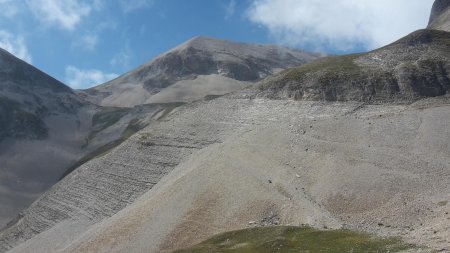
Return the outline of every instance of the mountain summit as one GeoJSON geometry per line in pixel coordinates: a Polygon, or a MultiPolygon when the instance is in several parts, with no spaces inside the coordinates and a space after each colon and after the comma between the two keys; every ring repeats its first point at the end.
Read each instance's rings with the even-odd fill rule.
{"type": "Polygon", "coordinates": [[[97,104],[111,106],[132,106],[149,103],[170,102],[185,102],[200,99],[207,95],[220,95],[243,88],[253,82],[284,69],[306,63],[319,57],[319,55],[272,45],[255,45],[226,41],[205,37],[195,37],[132,71],[116,79],[87,91],[88,97],[91,101],[97,104]]]}

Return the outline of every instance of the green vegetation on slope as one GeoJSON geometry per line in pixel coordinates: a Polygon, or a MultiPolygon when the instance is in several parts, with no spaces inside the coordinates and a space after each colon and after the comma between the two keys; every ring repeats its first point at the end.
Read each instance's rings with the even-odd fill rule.
{"type": "Polygon", "coordinates": [[[118,139],[110,142],[102,146],[90,153],[83,157],[78,161],[67,169],[64,173],[60,178],[60,180],[67,176],[80,166],[91,160],[95,158],[101,157],[109,153],[112,149],[116,147],[126,140],[134,134],[146,126],[145,124],[141,124],[138,119],[133,119],[127,126],[127,127],[122,133],[121,137],[118,139]]]}
{"type": "Polygon", "coordinates": [[[97,134],[102,131],[116,123],[123,117],[131,110],[130,108],[108,107],[103,107],[93,116],[92,121],[92,125],[94,128],[89,137],[89,139],[93,139],[96,135],[97,134]]]}
{"type": "Polygon", "coordinates": [[[347,230],[326,230],[322,231],[307,227],[261,227],[229,232],[216,236],[189,249],[175,251],[175,253],[270,253],[276,252],[285,253],[299,253],[303,252],[314,253],[343,253],[348,252],[357,253],[396,252],[410,248],[412,246],[401,243],[399,239],[393,238],[386,239],[373,237],[367,234],[358,233],[347,230]]]}
{"type": "Polygon", "coordinates": [[[301,82],[307,81],[310,75],[317,75],[320,82],[329,82],[341,76],[352,77],[358,76],[362,74],[361,68],[353,61],[364,54],[351,54],[353,55],[337,56],[322,58],[300,66],[283,71],[278,75],[272,78],[270,77],[261,83],[260,89],[264,90],[271,87],[275,78],[275,82],[282,86],[290,81],[301,82]]]}
{"type": "Polygon", "coordinates": [[[374,51],[382,50],[391,46],[396,45],[416,46],[419,45],[429,45],[431,44],[435,46],[450,46],[450,33],[445,31],[428,29],[423,29],[414,32],[405,37],[402,38],[395,42],[391,44],[374,51]]]}
{"type": "Polygon", "coordinates": [[[293,69],[287,70],[285,76],[287,79],[300,81],[308,73],[324,72],[322,77],[324,80],[331,80],[344,73],[349,76],[361,75],[361,67],[354,63],[354,60],[363,54],[353,54],[351,55],[329,57],[317,60],[312,62],[293,69]]]}
{"type": "MultiPolygon", "coordinates": [[[[86,155],[74,164],[68,168],[60,178],[60,180],[67,176],[80,166],[95,158],[101,157],[109,153],[113,149],[122,143],[137,132],[143,129],[148,124],[141,122],[140,118],[135,118],[130,121],[118,139],[110,142],[102,146],[90,153],[86,155]]],[[[96,131],[91,132],[89,138],[93,138],[97,134],[108,127],[113,125],[128,113],[130,109],[128,108],[104,107],[101,111],[94,115],[93,120],[93,126],[102,126],[100,131],[98,127],[96,131]]],[[[180,103],[154,104],[149,104],[144,106],[152,106],[161,107],[160,111],[162,114],[156,120],[160,120],[167,116],[172,111],[176,108],[185,104],[186,103],[178,102],[180,103]]]]}

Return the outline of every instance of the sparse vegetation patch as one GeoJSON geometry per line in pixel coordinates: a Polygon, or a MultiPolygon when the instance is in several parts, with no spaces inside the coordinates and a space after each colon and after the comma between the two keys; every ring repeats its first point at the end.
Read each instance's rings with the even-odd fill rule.
{"type": "Polygon", "coordinates": [[[344,253],[349,252],[356,253],[397,252],[413,247],[403,243],[397,238],[379,238],[366,234],[354,232],[347,230],[319,230],[307,227],[260,227],[225,233],[214,237],[189,249],[175,251],[175,253],[239,253],[254,253],[293,252],[300,253],[304,252],[313,253],[344,253]]]}

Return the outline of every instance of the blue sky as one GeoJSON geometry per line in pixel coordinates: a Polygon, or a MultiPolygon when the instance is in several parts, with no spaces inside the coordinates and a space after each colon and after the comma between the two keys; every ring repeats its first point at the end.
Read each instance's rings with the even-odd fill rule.
{"type": "Polygon", "coordinates": [[[415,30],[426,26],[433,0],[234,0],[0,0],[0,46],[74,88],[85,88],[104,82],[136,67],[163,52],[197,35],[202,35],[239,42],[280,44],[306,50],[337,54],[369,50],[389,43],[415,30]]]}

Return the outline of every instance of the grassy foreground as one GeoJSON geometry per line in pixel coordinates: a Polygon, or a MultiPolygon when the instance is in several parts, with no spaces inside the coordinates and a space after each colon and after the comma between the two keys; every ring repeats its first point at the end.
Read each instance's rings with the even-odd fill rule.
{"type": "Polygon", "coordinates": [[[263,227],[261,228],[254,228],[237,231],[229,232],[216,236],[189,249],[175,251],[175,253],[238,253],[271,253],[275,252],[286,253],[307,253],[343,253],[347,252],[355,253],[396,252],[410,248],[411,246],[402,243],[399,239],[393,238],[386,239],[373,237],[367,234],[358,233],[347,230],[318,230],[306,227],[263,227]]]}

